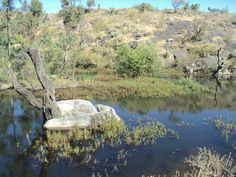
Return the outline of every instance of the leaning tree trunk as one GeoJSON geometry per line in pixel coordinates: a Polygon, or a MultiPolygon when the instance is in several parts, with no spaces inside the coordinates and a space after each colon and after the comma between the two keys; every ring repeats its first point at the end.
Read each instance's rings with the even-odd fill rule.
{"type": "Polygon", "coordinates": [[[45,120],[48,120],[53,118],[57,118],[61,117],[61,111],[57,105],[56,102],[55,93],[55,89],[53,86],[52,82],[50,81],[45,73],[43,66],[38,49],[29,49],[27,52],[34,66],[36,73],[38,79],[43,89],[44,95],[43,93],[43,98],[41,99],[36,98],[33,93],[25,88],[17,81],[11,68],[9,68],[8,73],[8,74],[13,85],[16,91],[28,100],[31,105],[40,110],[43,114],[45,120]]]}

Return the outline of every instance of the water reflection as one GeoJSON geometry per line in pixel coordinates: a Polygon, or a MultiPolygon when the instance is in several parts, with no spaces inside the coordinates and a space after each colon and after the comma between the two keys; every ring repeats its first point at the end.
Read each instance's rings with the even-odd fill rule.
{"type": "Polygon", "coordinates": [[[27,171],[24,167],[27,162],[24,158],[20,158],[23,152],[29,145],[29,141],[36,137],[38,131],[41,131],[41,127],[39,121],[40,114],[31,107],[26,104],[20,100],[21,98],[9,95],[1,94],[0,97],[0,105],[1,109],[0,114],[0,145],[1,149],[0,154],[0,176],[23,176],[28,177],[26,176],[31,176],[31,170],[27,171]]]}
{"type": "MultiPolygon", "coordinates": [[[[95,156],[101,163],[95,167],[85,167],[78,165],[80,160],[75,160],[71,161],[65,160],[57,162],[49,154],[47,163],[38,163],[28,156],[33,154],[32,153],[30,144],[34,143],[34,140],[42,135],[42,123],[41,114],[16,94],[8,93],[0,94],[0,107],[1,105],[0,115],[0,177],[53,177],[66,176],[70,177],[79,176],[91,176],[93,171],[104,173],[108,168],[105,164],[106,159],[109,158],[110,171],[114,171],[109,176],[125,176],[130,177],[135,176],[163,174],[171,175],[175,169],[184,170],[187,168],[183,163],[185,156],[196,153],[197,147],[205,146],[213,149],[222,154],[232,152],[234,159],[236,155],[232,148],[231,144],[224,141],[215,130],[214,126],[207,126],[203,125],[204,119],[221,115],[225,119],[231,118],[236,121],[236,100],[235,83],[222,81],[220,84],[213,80],[203,81],[199,81],[214,88],[216,92],[211,95],[199,95],[184,97],[178,97],[166,99],[144,99],[130,98],[113,101],[107,100],[105,104],[108,104],[114,107],[119,115],[127,121],[131,118],[138,118],[145,117],[157,120],[165,124],[168,128],[172,128],[178,131],[180,135],[180,140],[164,139],[157,142],[157,144],[138,148],[135,152],[129,149],[133,155],[128,157],[127,165],[118,167],[118,171],[114,170],[115,157],[117,157],[117,149],[105,148],[96,153],[95,156]],[[175,126],[184,122],[195,125],[190,128],[186,129],[181,126],[175,126]]],[[[102,102],[97,100],[93,102],[102,102]]]]}

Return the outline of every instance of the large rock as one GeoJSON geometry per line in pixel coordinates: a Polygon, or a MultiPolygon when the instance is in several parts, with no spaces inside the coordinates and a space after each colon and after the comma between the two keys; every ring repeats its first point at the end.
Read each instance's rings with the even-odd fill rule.
{"type": "Polygon", "coordinates": [[[61,101],[57,102],[57,104],[60,109],[62,113],[63,118],[68,118],[78,116],[78,115],[81,116],[93,115],[97,113],[98,112],[94,105],[89,101],[85,100],[77,99],[79,100],[69,100],[61,101]]]}
{"type": "Polygon", "coordinates": [[[70,129],[75,127],[86,128],[84,127],[89,127],[95,124],[98,125],[102,124],[107,120],[112,118],[116,118],[117,120],[121,120],[121,118],[117,115],[115,111],[112,107],[99,104],[99,105],[94,106],[90,101],[82,100],[64,100],[66,101],[61,101],[57,102],[58,105],[62,112],[63,117],[61,118],[56,119],[52,119],[46,122],[44,126],[45,128],[53,130],[59,130],[70,129]]]}
{"type": "Polygon", "coordinates": [[[77,127],[83,128],[88,127],[91,125],[91,120],[90,116],[80,116],[76,117],[64,118],[56,119],[52,119],[46,122],[44,126],[46,128],[52,130],[62,130],[69,129],[77,127]]]}

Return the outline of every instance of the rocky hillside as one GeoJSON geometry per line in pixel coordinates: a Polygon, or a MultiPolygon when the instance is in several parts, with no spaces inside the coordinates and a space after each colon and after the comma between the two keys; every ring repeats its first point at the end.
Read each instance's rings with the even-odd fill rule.
{"type": "MultiPolygon", "coordinates": [[[[76,30],[76,37],[79,42],[83,46],[80,53],[78,53],[78,58],[83,58],[84,62],[89,62],[94,64],[107,66],[112,65],[116,49],[120,44],[127,43],[134,48],[139,43],[150,43],[154,45],[164,61],[165,67],[178,67],[189,72],[193,72],[216,67],[217,60],[216,55],[216,49],[223,48],[221,55],[224,59],[228,69],[232,72],[235,70],[236,62],[236,15],[224,13],[205,13],[187,12],[181,11],[176,13],[165,11],[149,11],[141,12],[136,9],[124,9],[120,10],[104,11],[106,10],[95,11],[83,15],[76,30]]],[[[50,14],[45,24],[41,25],[39,34],[53,36],[59,38],[64,28],[62,20],[56,15],[50,14]]]]}

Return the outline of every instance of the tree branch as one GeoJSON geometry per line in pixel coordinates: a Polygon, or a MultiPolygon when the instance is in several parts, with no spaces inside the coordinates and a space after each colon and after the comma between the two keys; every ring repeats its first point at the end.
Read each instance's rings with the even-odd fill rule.
{"type": "Polygon", "coordinates": [[[33,93],[28,90],[22,86],[21,85],[17,80],[15,77],[13,72],[11,68],[8,69],[8,74],[11,81],[14,87],[14,88],[17,92],[28,100],[30,104],[41,111],[42,111],[43,105],[42,100],[36,98],[33,94],[33,93]]]}
{"type": "Polygon", "coordinates": [[[40,83],[45,91],[50,94],[50,97],[52,101],[56,101],[55,98],[55,88],[53,86],[52,82],[50,81],[45,73],[43,66],[42,61],[39,54],[39,50],[37,49],[32,49],[34,48],[27,50],[27,53],[29,56],[35,68],[37,77],[40,83]]]}

